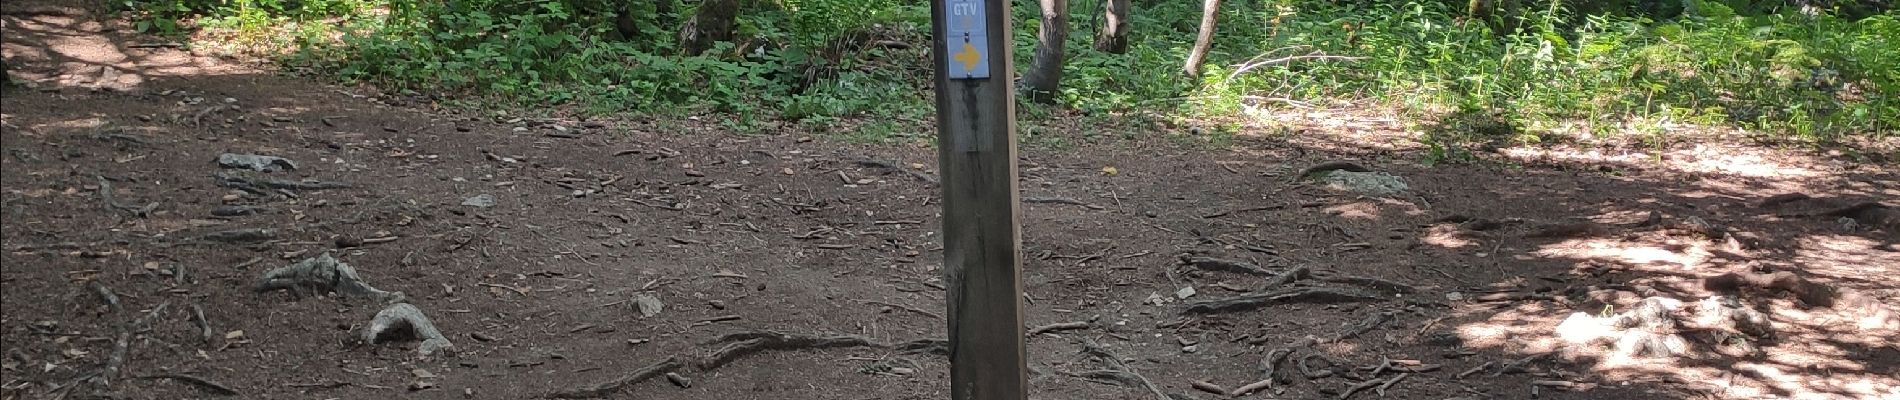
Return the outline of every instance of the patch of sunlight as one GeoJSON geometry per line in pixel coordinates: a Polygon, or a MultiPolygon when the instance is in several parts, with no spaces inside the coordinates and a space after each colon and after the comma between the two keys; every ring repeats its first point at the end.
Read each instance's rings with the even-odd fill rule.
{"type": "Polygon", "coordinates": [[[1457,227],[1449,225],[1438,225],[1430,228],[1422,235],[1420,241],[1425,244],[1451,249],[1475,246],[1480,242],[1467,236],[1467,234],[1457,227]]]}
{"type": "Polygon", "coordinates": [[[110,122],[102,117],[87,117],[32,125],[30,131],[39,131],[45,129],[94,129],[106,126],[110,122]]]}
{"type": "Polygon", "coordinates": [[[1351,219],[1359,219],[1374,220],[1379,219],[1381,212],[1377,204],[1365,202],[1357,202],[1352,203],[1322,208],[1326,214],[1351,219]]]}
{"type": "Polygon", "coordinates": [[[1692,269],[1703,263],[1712,255],[1705,251],[1701,251],[1700,246],[1692,246],[1681,251],[1673,251],[1667,248],[1647,245],[1631,245],[1608,239],[1575,239],[1543,246],[1531,254],[1536,257],[1612,261],[1638,266],[1651,265],[1676,265],[1683,269],[1692,269]]]}
{"type": "Polygon", "coordinates": [[[1790,156],[1764,154],[1767,150],[1742,148],[1732,149],[1717,149],[1703,148],[1673,151],[1660,159],[1655,155],[1644,152],[1625,152],[1610,154],[1598,149],[1585,150],[1569,148],[1515,147],[1498,150],[1506,157],[1521,161],[1535,160],[1579,164],[1612,164],[1658,166],[1675,171],[1726,175],[1743,177],[1784,178],[1817,177],[1823,175],[1820,171],[1800,166],[1805,160],[1783,159],[1790,156]],[[1780,161],[1770,160],[1771,155],[1780,161]]]}

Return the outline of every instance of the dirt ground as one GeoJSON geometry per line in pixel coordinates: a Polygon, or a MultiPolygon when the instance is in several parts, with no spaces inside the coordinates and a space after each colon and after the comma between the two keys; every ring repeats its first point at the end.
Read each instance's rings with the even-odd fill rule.
{"type": "MultiPolygon", "coordinates": [[[[79,10],[10,5],[4,12],[4,58],[27,87],[4,95],[0,267],[0,398],[213,398],[309,398],[526,399],[608,382],[674,356],[679,385],[656,377],[603,393],[608,398],[919,399],[947,397],[947,359],[898,345],[944,335],[938,192],[930,177],[935,151],[920,145],[857,145],[816,134],[745,136],[719,131],[716,116],[669,120],[480,117],[433,111],[427,99],[391,97],[274,74],[164,46],[79,10]],[[383,304],[335,294],[255,290],[265,272],[326,252],[351,265],[370,286],[404,293],[453,343],[454,351],[419,357],[413,339],[364,345],[357,337],[383,304]],[[295,161],[297,169],[252,176],[347,183],[342,188],[243,191],[220,184],[219,153],[267,154],[295,161]],[[711,364],[722,335],[759,331],[835,337],[827,347],[758,351],[711,364]],[[96,288],[114,293],[123,309],[106,306],[96,288]]],[[[1505,149],[1484,164],[1424,166],[1391,139],[1411,134],[1387,120],[1306,114],[1315,122],[1295,135],[1243,136],[1233,148],[1212,150],[1160,138],[1085,142],[1066,148],[1023,147],[1023,253],[1028,327],[1080,322],[1029,337],[1032,397],[1041,399],[1158,398],[1135,374],[1171,398],[1227,399],[1197,385],[1233,389],[1267,378],[1262,360],[1284,347],[1273,386],[1238,398],[1571,399],[1900,399],[1900,318],[1891,313],[1900,295],[1896,169],[1728,141],[1649,153],[1619,150],[1505,149]],[[1566,344],[1554,330],[1572,312],[1607,316],[1653,295],[1693,302],[1719,293],[1768,315],[1773,334],[1733,338],[1684,329],[1692,349],[1677,357],[1617,358],[1602,346],[1566,344]],[[1295,179],[1301,167],[1344,159],[1403,178],[1411,190],[1382,198],[1295,179]],[[1192,312],[1202,300],[1340,287],[1374,298],[1303,297],[1255,308],[1192,312]],[[1788,271],[1821,290],[1720,285],[1713,276],[1788,271]],[[1183,255],[1245,260],[1269,271],[1261,274],[1183,264],[1183,255]],[[1312,276],[1269,287],[1299,266],[1312,276]],[[1090,356],[1084,342],[1108,351],[1115,363],[1090,356]]]]}

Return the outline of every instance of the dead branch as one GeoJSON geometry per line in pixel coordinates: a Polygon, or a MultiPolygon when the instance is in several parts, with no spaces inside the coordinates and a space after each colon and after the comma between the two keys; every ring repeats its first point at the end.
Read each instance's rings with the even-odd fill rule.
{"type": "Polygon", "coordinates": [[[1032,337],[1040,334],[1066,330],[1071,330],[1086,329],[1090,327],[1091,323],[1087,321],[1076,321],[1074,322],[1054,323],[1035,327],[1028,330],[1025,337],[1032,337]]]}
{"type": "Polygon", "coordinates": [[[1493,366],[1496,363],[1488,361],[1480,365],[1461,372],[1454,377],[1461,379],[1480,372],[1493,366]]]}
{"type": "Polygon", "coordinates": [[[407,298],[402,292],[390,292],[377,289],[364,283],[353,267],[337,260],[327,252],[315,257],[309,258],[291,265],[274,269],[265,273],[255,290],[261,292],[283,289],[288,289],[294,292],[316,290],[319,294],[323,291],[334,291],[345,296],[367,297],[382,303],[399,303],[407,298]]]}
{"type": "Polygon", "coordinates": [[[622,377],[603,383],[579,389],[555,392],[546,396],[547,398],[564,399],[603,398],[618,392],[625,387],[659,376],[666,374],[683,367],[683,363],[676,357],[670,357],[662,361],[646,366],[622,377]]]}
{"type": "Polygon", "coordinates": [[[1045,197],[1032,196],[1028,197],[1022,197],[1019,201],[1025,204],[1059,204],[1080,206],[1092,209],[1101,209],[1104,207],[1069,198],[1059,197],[1045,197]]]}
{"type": "Polygon", "coordinates": [[[1123,374],[1130,375],[1138,382],[1153,393],[1157,400],[1170,400],[1171,398],[1162,391],[1160,387],[1125,364],[1121,359],[1090,339],[1084,338],[1082,342],[1084,353],[1094,356],[1110,366],[1110,370],[1123,374]]]}
{"type": "Polygon", "coordinates": [[[395,303],[377,313],[362,334],[362,341],[367,344],[374,344],[387,333],[403,331],[405,327],[412,337],[422,340],[417,351],[420,356],[427,357],[438,352],[453,353],[454,345],[437,329],[420,309],[407,303],[395,303]]]}
{"type": "Polygon", "coordinates": [[[1382,397],[1386,395],[1385,391],[1394,385],[1403,380],[1411,375],[1411,373],[1402,373],[1397,376],[1386,381],[1375,388],[1375,393],[1382,397]]]}
{"type": "Polygon", "coordinates": [[[202,236],[203,240],[227,243],[254,243],[267,241],[276,239],[277,235],[277,230],[266,228],[241,228],[237,229],[224,230],[208,233],[202,236]]]}
{"type": "Polygon", "coordinates": [[[938,184],[937,178],[929,174],[909,168],[897,163],[877,160],[857,160],[855,164],[866,167],[892,169],[904,173],[924,182],[931,184],[938,184]]]}
{"type": "Polygon", "coordinates": [[[1184,264],[1188,264],[1204,270],[1241,273],[1259,275],[1272,276],[1280,274],[1246,261],[1217,258],[1213,257],[1191,256],[1184,255],[1180,258],[1184,264]]]}
{"type": "Polygon", "coordinates": [[[230,396],[239,395],[238,391],[230,387],[205,378],[192,375],[182,374],[156,374],[139,376],[136,378],[141,379],[155,380],[158,379],[166,379],[189,384],[203,388],[217,395],[230,396]]]}
{"type": "Polygon", "coordinates": [[[1373,301],[1381,300],[1385,298],[1379,294],[1355,290],[1331,288],[1296,288],[1265,293],[1249,294],[1229,298],[1192,302],[1184,311],[1190,313],[1211,313],[1229,311],[1236,311],[1290,303],[1339,303],[1373,301]]]}
{"type": "Polygon", "coordinates": [[[252,177],[241,174],[234,174],[219,172],[214,175],[219,186],[246,191],[254,194],[267,195],[274,189],[311,191],[333,189],[350,188],[354,186],[347,183],[322,181],[292,181],[273,178],[252,177]]]}
{"type": "Polygon", "coordinates": [[[704,371],[718,368],[740,357],[762,351],[775,350],[817,349],[866,346],[871,347],[884,347],[870,339],[854,335],[842,335],[821,337],[789,334],[775,332],[758,331],[727,334],[710,343],[729,343],[701,362],[699,369],[704,371]]]}
{"type": "Polygon", "coordinates": [[[1343,60],[1347,61],[1364,59],[1364,57],[1338,56],[1327,55],[1317,50],[1304,55],[1290,56],[1262,60],[1260,59],[1272,54],[1277,53],[1283,50],[1291,50],[1308,47],[1303,45],[1278,48],[1265,52],[1252,58],[1247,62],[1235,65],[1236,69],[1225,78],[1223,82],[1228,82],[1253,69],[1265,66],[1284,64],[1300,60],[1343,60]]]}
{"type": "Polygon", "coordinates": [[[1224,388],[1211,382],[1203,380],[1197,380],[1190,382],[1192,388],[1217,395],[1225,395],[1229,392],[1224,388]]]}

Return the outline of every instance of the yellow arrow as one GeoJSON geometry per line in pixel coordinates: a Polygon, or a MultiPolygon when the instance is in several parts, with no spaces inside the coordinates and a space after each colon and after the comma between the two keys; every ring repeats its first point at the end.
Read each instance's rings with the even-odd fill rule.
{"type": "Polygon", "coordinates": [[[982,58],[976,47],[971,44],[966,42],[958,53],[954,54],[952,60],[960,62],[964,65],[964,71],[973,71],[982,58]]]}

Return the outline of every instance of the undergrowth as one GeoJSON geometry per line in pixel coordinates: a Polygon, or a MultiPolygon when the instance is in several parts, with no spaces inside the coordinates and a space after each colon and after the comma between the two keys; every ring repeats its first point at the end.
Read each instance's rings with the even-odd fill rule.
{"type": "MultiPolygon", "coordinates": [[[[1099,21],[1100,0],[1073,1],[1072,31],[1059,105],[1090,117],[1150,113],[1191,117],[1230,117],[1261,109],[1376,105],[1415,119],[1433,159],[1457,161],[1476,148],[1506,144],[1609,139],[1662,141],[1685,126],[1738,128],[1768,139],[1813,144],[1893,139],[1900,119],[1900,12],[1863,7],[1845,11],[1772,6],[1784,2],[1502,1],[1514,7],[1480,17],[1451,0],[1316,2],[1274,0],[1224,1],[1213,51],[1201,77],[1182,77],[1178,72],[1196,31],[1199,1],[1135,1],[1129,51],[1121,55],[1098,52],[1088,43],[1099,21]],[[1258,60],[1305,55],[1341,56],[1248,66],[1258,60]]],[[[294,28],[285,62],[391,88],[518,106],[561,105],[592,114],[727,112],[742,120],[780,119],[819,131],[843,119],[870,118],[879,132],[916,132],[930,117],[929,4],[886,0],[785,0],[742,3],[734,39],[699,55],[681,55],[676,43],[677,27],[692,16],[698,1],[611,2],[577,0],[415,2],[383,0],[131,0],[123,4],[145,29],[161,32],[219,27],[240,31],[294,28]]],[[[1033,2],[1017,1],[1014,55],[1019,69],[1028,66],[1038,20],[1033,2]]]]}

